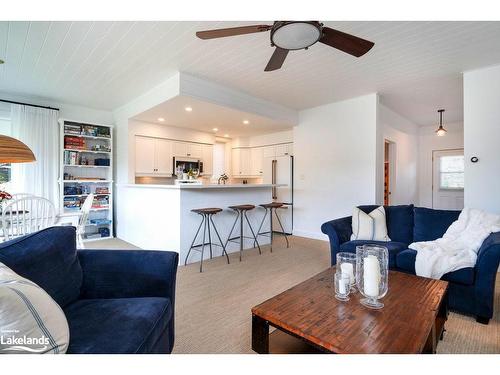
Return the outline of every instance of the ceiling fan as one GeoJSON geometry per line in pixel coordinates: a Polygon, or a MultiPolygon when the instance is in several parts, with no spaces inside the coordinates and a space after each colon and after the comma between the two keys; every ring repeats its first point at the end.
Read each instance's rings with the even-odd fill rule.
{"type": "Polygon", "coordinates": [[[271,25],[255,25],[202,31],[196,32],[196,36],[202,39],[210,39],[254,33],[270,31],[271,46],[276,48],[267,65],[264,71],[271,71],[280,69],[289,51],[307,49],[318,41],[322,43],[357,57],[364,55],[374,46],[373,42],[327,27],[317,21],[276,21],[271,25]]]}

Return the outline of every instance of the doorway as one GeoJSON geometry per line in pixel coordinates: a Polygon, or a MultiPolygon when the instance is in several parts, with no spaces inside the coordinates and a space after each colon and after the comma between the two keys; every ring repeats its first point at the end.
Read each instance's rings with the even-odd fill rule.
{"type": "Polygon", "coordinates": [[[464,149],[455,149],[453,150],[437,150],[433,151],[433,171],[432,194],[432,208],[436,209],[459,210],[463,209],[464,205],[464,149]]]}
{"type": "Polygon", "coordinates": [[[392,196],[394,183],[393,182],[395,175],[394,167],[395,143],[385,139],[384,142],[384,196],[384,205],[386,206],[391,204],[391,200],[392,196]]]}

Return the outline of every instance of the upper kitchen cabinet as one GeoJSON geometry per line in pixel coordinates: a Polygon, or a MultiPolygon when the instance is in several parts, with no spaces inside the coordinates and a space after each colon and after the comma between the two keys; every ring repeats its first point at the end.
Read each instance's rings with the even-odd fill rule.
{"type": "Polygon", "coordinates": [[[273,145],[269,146],[262,147],[263,153],[263,157],[266,158],[273,158],[277,155],[275,155],[276,151],[276,147],[273,145]]]}
{"type": "Polygon", "coordinates": [[[293,143],[285,143],[281,144],[273,145],[261,147],[263,150],[263,157],[266,158],[272,158],[276,157],[289,155],[293,155],[293,143]]]}
{"type": "Polygon", "coordinates": [[[203,163],[203,175],[206,176],[211,176],[213,173],[213,145],[203,145],[202,148],[202,157],[201,159],[203,163]]]}
{"type": "Polygon", "coordinates": [[[174,142],[173,147],[173,155],[179,157],[187,157],[199,159],[202,159],[203,153],[203,145],[195,143],[181,142],[174,142]]]}
{"type": "Polygon", "coordinates": [[[264,152],[264,151],[263,147],[255,147],[250,150],[251,160],[251,174],[254,176],[262,176],[263,174],[264,152]]]}
{"type": "Polygon", "coordinates": [[[288,143],[284,144],[280,144],[275,146],[275,155],[276,157],[289,155],[293,155],[293,143],[288,143]]]}
{"type": "Polygon", "coordinates": [[[135,141],[135,172],[136,176],[171,176],[173,172],[172,155],[172,142],[168,140],[156,138],[140,136],[136,136],[135,141]]]}
{"type": "Polygon", "coordinates": [[[193,158],[202,159],[203,155],[203,145],[194,143],[188,143],[187,146],[187,154],[186,156],[193,158]]]}
{"type": "Polygon", "coordinates": [[[155,164],[155,138],[136,136],[135,139],[135,171],[136,175],[143,175],[154,174],[156,169],[155,164]]]}
{"type": "Polygon", "coordinates": [[[252,176],[252,171],[251,150],[248,148],[237,148],[232,150],[232,173],[233,177],[245,177],[252,176]]]}
{"type": "Polygon", "coordinates": [[[155,150],[156,170],[157,174],[162,175],[171,176],[173,173],[173,168],[172,145],[172,141],[164,139],[156,139],[155,146],[155,150]]]}

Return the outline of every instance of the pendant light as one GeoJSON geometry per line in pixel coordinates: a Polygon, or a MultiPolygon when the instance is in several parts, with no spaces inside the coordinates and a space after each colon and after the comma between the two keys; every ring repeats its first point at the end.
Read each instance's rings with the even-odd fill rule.
{"type": "Polygon", "coordinates": [[[2,135],[0,135],[0,163],[23,163],[36,161],[35,157],[32,152],[25,144],[18,140],[14,138],[2,135]]]}
{"type": "Polygon", "coordinates": [[[440,124],[437,130],[435,131],[437,136],[445,136],[447,131],[444,128],[442,122],[443,112],[446,110],[442,109],[438,110],[438,111],[440,115],[440,124]]]}

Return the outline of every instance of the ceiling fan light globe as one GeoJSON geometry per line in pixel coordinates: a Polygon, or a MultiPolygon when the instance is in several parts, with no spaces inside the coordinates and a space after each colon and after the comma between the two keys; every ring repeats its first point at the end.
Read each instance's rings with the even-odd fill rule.
{"type": "Polygon", "coordinates": [[[274,30],[271,34],[271,42],[277,47],[287,50],[297,50],[304,49],[316,43],[321,37],[321,26],[318,24],[306,22],[293,22],[289,23],[285,23],[274,30]]]}

